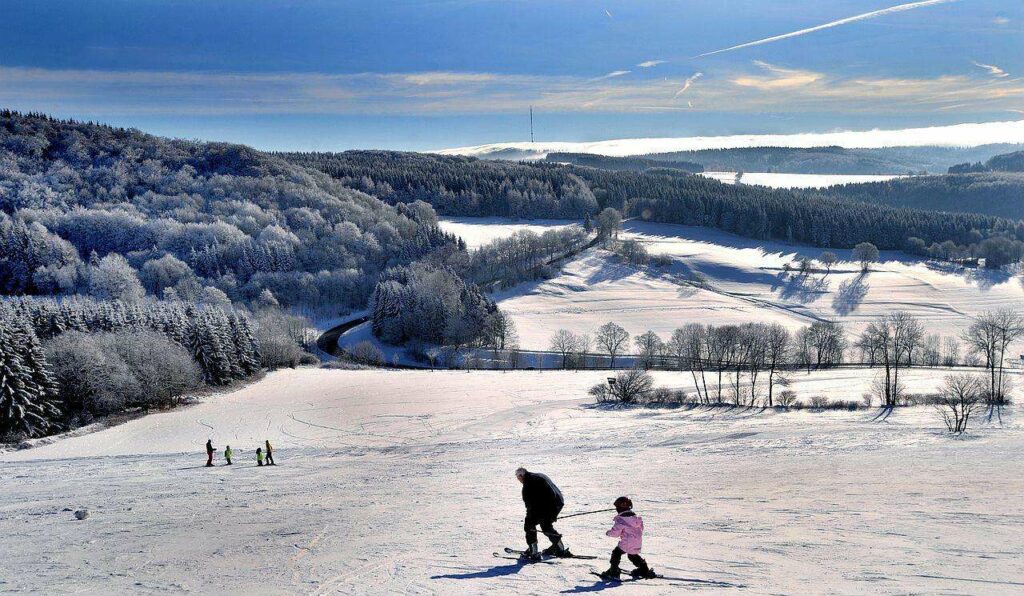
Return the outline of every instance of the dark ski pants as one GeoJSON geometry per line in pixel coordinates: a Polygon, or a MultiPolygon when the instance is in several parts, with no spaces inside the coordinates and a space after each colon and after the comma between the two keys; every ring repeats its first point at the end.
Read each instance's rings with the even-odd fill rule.
{"type": "MultiPolygon", "coordinates": [[[[638,554],[628,554],[627,557],[641,573],[645,573],[648,569],[646,561],[638,554]]],[[[612,568],[618,569],[621,561],[621,557],[626,554],[623,550],[616,546],[611,555],[610,562],[612,568]]]]}
{"type": "Polygon", "coordinates": [[[553,526],[554,518],[550,517],[537,517],[528,514],[525,519],[524,524],[525,535],[527,544],[532,544],[538,542],[538,534],[536,530],[537,525],[540,525],[541,530],[548,538],[553,545],[558,543],[561,538],[553,526]]]}
{"type": "Polygon", "coordinates": [[[208,452],[208,460],[206,464],[207,467],[213,466],[213,454],[212,452],[208,452]]]}
{"type": "Polygon", "coordinates": [[[266,453],[266,464],[269,465],[276,465],[275,463],[271,452],[266,453]]]}

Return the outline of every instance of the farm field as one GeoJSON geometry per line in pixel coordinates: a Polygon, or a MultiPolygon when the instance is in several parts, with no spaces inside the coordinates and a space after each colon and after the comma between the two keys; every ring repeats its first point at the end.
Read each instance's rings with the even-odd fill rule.
{"type": "MultiPolygon", "coordinates": [[[[495,296],[516,322],[524,349],[547,349],[551,333],[561,327],[578,333],[591,332],[605,322],[614,321],[634,335],[652,330],[664,336],[689,321],[714,324],[776,321],[792,329],[823,319],[842,321],[854,333],[883,313],[902,310],[917,316],[930,334],[955,335],[971,323],[971,317],[987,310],[1023,304],[1024,290],[1020,277],[1001,272],[958,267],[911,258],[901,253],[882,251],[881,258],[866,274],[850,258],[850,251],[835,251],[841,260],[829,272],[820,267],[805,275],[783,269],[801,256],[819,258],[824,249],[749,239],[710,229],[631,220],[624,223],[621,238],[641,242],[650,254],[670,256],[672,263],[664,268],[632,266],[608,251],[597,248],[586,251],[549,280],[521,285],[495,296]]],[[[472,222],[462,218],[454,229],[470,235],[476,243],[510,234],[518,227],[511,223],[472,222]]]]}

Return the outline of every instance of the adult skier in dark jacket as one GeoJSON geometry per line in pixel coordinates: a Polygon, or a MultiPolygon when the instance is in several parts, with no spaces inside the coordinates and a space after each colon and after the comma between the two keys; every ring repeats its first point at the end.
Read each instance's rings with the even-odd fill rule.
{"type": "Polygon", "coordinates": [[[560,557],[572,557],[571,552],[564,546],[559,533],[552,527],[564,505],[564,499],[559,489],[548,476],[538,473],[533,473],[519,467],[516,471],[516,477],[523,485],[522,496],[526,509],[524,528],[527,545],[526,558],[537,559],[541,556],[537,542],[538,538],[536,529],[538,525],[551,542],[551,546],[543,551],[544,554],[560,557]]]}

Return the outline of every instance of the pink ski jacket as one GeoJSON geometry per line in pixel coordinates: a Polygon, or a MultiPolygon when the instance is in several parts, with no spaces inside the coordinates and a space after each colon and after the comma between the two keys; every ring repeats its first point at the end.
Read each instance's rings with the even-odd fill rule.
{"type": "Polygon", "coordinates": [[[612,537],[619,537],[618,547],[627,554],[639,554],[642,546],[643,522],[642,518],[631,511],[627,511],[614,517],[614,524],[612,528],[606,532],[606,535],[612,537]]]}

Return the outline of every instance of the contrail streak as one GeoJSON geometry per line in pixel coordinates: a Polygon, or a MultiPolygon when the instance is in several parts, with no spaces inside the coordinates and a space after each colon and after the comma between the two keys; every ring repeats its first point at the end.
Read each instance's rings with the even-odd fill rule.
{"type": "Polygon", "coordinates": [[[696,80],[703,76],[703,72],[698,72],[690,77],[686,79],[682,88],[678,90],[674,96],[674,100],[687,91],[696,80]]]}
{"type": "Polygon", "coordinates": [[[816,26],[738,45],[701,54],[696,57],[703,57],[745,48],[769,43],[803,35],[817,31],[890,14],[935,5],[954,2],[958,0],[925,0],[921,1],[903,4],[841,19],[816,26]]]}

